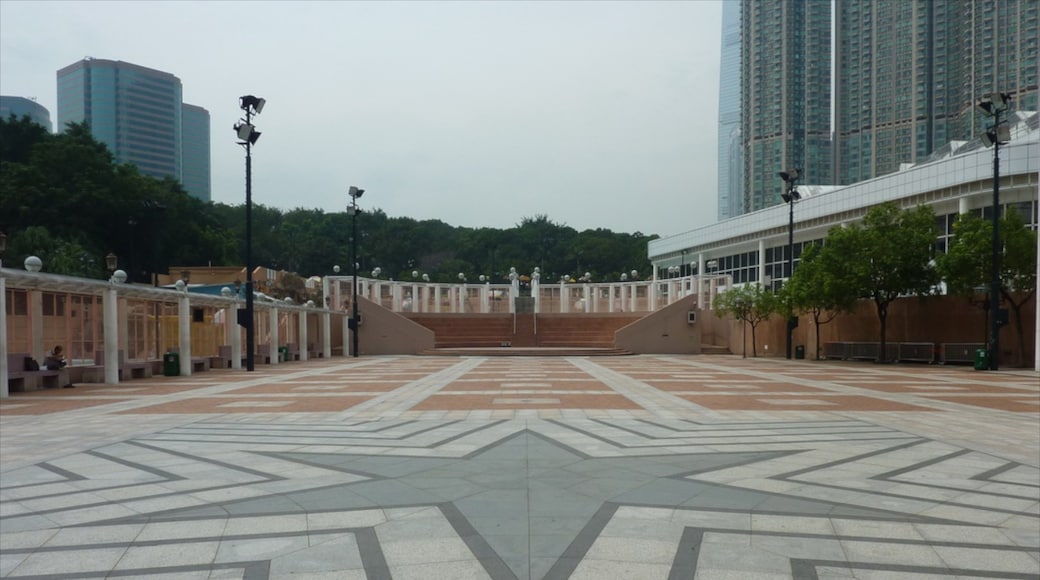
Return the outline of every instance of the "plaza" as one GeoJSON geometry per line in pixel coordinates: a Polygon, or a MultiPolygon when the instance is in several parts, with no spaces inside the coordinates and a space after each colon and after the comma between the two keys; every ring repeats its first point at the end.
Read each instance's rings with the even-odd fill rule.
{"type": "Polygon", "coordinates": [[[230,369],[13,394],[0,402],[0,578],[439,578],[548,579],[579,578],[1036,578],[1040,573],[1040,384],[1036,371],[977,372],[964,366],[900,365],[709,355],[641,355],[633,356],[384,356],[322,358],[261,367],[252,374],[230,369]]]}

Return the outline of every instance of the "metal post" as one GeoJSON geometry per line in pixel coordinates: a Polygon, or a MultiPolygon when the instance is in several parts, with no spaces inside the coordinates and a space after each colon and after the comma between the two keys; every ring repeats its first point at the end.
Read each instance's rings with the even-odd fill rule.
{"type": "Polygon", "coordinates": [[[999,130],[1001,109],[997,108],[994,114],[994,135],[993,180],[992,240],[992,259],[990,301],[990,336],[989,369],[995,371],[999,369],[999,333],[1001,323],[999,313],[1001,280],[1000,269],[1001,247],[999,230],[1000,214],[999,187],[999,159],[1000,137],[999,130]]]}
{"type": "MultiPolygon", "coordinates": [[[[246,339],[246,371],[254,371],[255,367],[254,302],[253,277],[252,246],[252,216],[251,187],[251,145],[248,138],[245,143],[246,153],[246,279],[245,287],[246,297],[245,319],[246,339]]],[[[246,108],[246,123],[251,125],[251,110],[246,108]]]]}
{"type": "Polygon", "coordinates": [[[358,318],[358,284],[357,271],[358,267],[357,256],[357,229],[356,225],[357,213],[357,206],[356,197],[352,197],[352,254],[353,276],[352,303],[352,319],[351,328],[352,343],[351,345],[353,357],[357,358],[359,354],[358,337],[359,339],[358,318]]]}
{"type": "MultiPolygon", "coordinates": [[[[788,267],[787,278],[788,283],[793,275],[793,253],[794,249],[793,242],[793,234],[794,230],[793,217],[794,199],[792,193],[794,189],[793,180],[788,184],[789,198],[788,204],[789,206],[788,267]]],[[[793,328],[794,328],[791,314],[789,311],[789,315],[786,326],[786,359],[790,360],[792,356],[793,328]]],[[[787,306],[790,311],[790,297],[788,296],[787,306]]]]}

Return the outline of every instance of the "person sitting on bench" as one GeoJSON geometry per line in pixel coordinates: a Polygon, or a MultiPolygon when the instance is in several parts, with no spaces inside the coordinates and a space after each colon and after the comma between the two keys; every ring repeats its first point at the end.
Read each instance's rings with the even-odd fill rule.
{"type": "MultiPolygon", "coordinates": [[[[56,345],[46,356],[44,362],[44,368],[48,370],[55,371],[60,370],[67,365],[67,361],[64,355],[62,345],[56,345]]],[[[64,388],[74,388],[74,386],[71,383],[64,385],[64,388]]]]}

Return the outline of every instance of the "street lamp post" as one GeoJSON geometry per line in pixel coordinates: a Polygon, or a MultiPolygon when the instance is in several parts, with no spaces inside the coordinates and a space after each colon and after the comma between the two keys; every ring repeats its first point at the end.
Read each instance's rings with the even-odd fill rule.
{"type": "MultiPolygon", "coordinates": [[[[793,235],[794,231],[793,210],[795,201],[800,200],[800,195],[795,185],[796,181],[800,178],[800,169],[795,168],[780,172],[779,175],[785,183],[785,191],[782,195],[783,200],[789,205],[788,252],[787,281],[793,276],[793,256],[794,250],[793,235]]],[[[792,359],[792,347],[793,331],[797,324],[797,319],[791,312],[790,296],[787,296],[787,305],[789,315],[786,326],[786,359],[792,359]]]]}
{"type": "Polygon", "coordinates": [[[350,186],[348,192],[351,199],[351,203],[348,207],[348,212],[352,219],[352,232],[351,236],[352,246],[353,281],[352,286],[352,313],[349,325],[352,336],[352,354],[355,358],[359,356],[359,347],[358,343],[359,333],[358,325],[359,323],[358,300],[358,282],[357,271],[359,266],[357,260],[357,233],[356,220],[359,210],[357,206],[357,201],[366,191],[355,186],[350,186]]]}
{"type": "Polygon", "coordinates": [[[255,365],[254,301],[252,251],[252,210],[251,187],[251,148],[261,135],[252,124],[252,116],[262,113],[266,100],[252,95],[240,96],[240,107],[245,113],[245,119],[234,125],[234,129],[239,140],[238,144],[245,147],[246,155],[246,230],[245,234],[246,256],[246,307],[244,312],[240,312],[238,323],[246,329],[246,371],[254,371],[255,365]]]}
{"type": "Polygon", "coordinates": [[[1002,114],[1006,113],[1012,99],[1009,93],[990,93],[979,100],[978,107],[993,118],[993,124],[982,136],[983,144],[994,147],[993,164],[992,236],[992,255],[989,306],[990,311],[989,320],[989,369],[995,371],[999,369],[999,330],[1003,321],[999,310],[1001,281],[1000,270],[1001,247],[999,230],[1000,210],[999,185],[999,154],[1000,144],[1010,141],[1010,132],[1005,120],[1001,119],[1002,114]],[[994,98],[1000,101],[995,103],[994,98]]]}

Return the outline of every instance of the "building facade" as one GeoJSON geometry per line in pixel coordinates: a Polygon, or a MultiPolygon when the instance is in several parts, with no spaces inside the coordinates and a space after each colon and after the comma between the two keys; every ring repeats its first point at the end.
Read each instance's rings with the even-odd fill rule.
{"type": "Polygon", "coordinates": [[[751,212],[782,203],[783,182],[777,174],[789,168],[801,168],[801,183],[832,184],[831,125],[830,121],[831,81],[831,3],[805,0],[743,0],[741,7],[741,109],[740,136],[743,146],[743,212],[751,212]]]}
{"type": "Polygon", "coordinates": [[[974,105],[982,95],[996,91],[1012,93],[1016,110],[1037,111],[1038,31],[1037,27],[1040,4],[1032,0],[921,0],[894,2],[887,0],[836,0],[835,173],[838,184],[849,184],[898,171],[902,164],[914,164],[950,143],[969,141],[983,131],[987,122],[974,105]]]}
{"type": "Polygon", "coordinates": [[[13,96],[0,96],[0,118],[6,120],[12,115],[19,119],[27,115],[32,121],[46,128],[49,132],[53,132],[53,129],[49,111],[33,99],[13,96]]]}
{"type": "Polygon", "coordinates": [[[742,157],[739,145],[740,133],[741,80],[740,67],[740,53],[741,49],[740,36],[740,13],[741,5],[738,0],[729,0],[723,3],[722,24],[722,37],[718,113],[718,157],[717,161],[718,199],[717,215],[719,220],[723,220],[740,215],[743,211],[742,181],[741,176],[742,157]]]}
{"type": "Polygon", "coordinates": [[[189,194],[209,200],[209,135],[208,112],[201,108],[183,104],[181,80],[172,74],[121,61],[87,58],[57,71],[58,122],[60,131],[71,122],[87,122],[95,139],[107,145],[119,163],[134,164],[143,174],[159,178],[169,177],[183,182],[189,194]],[[185,176],[185,157],[189,175],[185,176]],[[187,125],[185,129],[185,110],[188,114],[187,125]],[[185,146],[185,133],[189,140],[185,146]]]}
{"type": "MultiPolygon", "coordinates": [[[[953,226],[959,214],[970,213],[989,218],[993,213],[993,151],[975,139],[900,171],[850,185],[837,187],[799,186],[804,198],[793,207],[793,244],[789,246],[790,213],[786,205],[763,209],[705,227],[651,241],[648,246],[648,256],[653,265],[654,279],[662,278],[671,266],[689,263],[693,274],[729,275],[734,284],[759,283],[774,287],[791,275],[787,257],[793,249],[793,267],[797,268],[802,249],[808,244],[823,241],[831,228],[862,219],[872,206],[894,201],[904,208],[927,204],[936,214],[936,251],[945,251],[954,232],[953,226]]],[[[1035,232],[1038,228],[1038,195],[1040,191],[1040,114],[1012,113],[1010,125],[1011,141],[1000,148],[1000,215],[1013,208],[1035,232]]]]}
{"type": "Polygon", "coordinates": [[[204,201],[211,201],[211,186],[210,115],[206,109],[194,105],[182,104],[182,183],[189,194],[204,201]]]}

